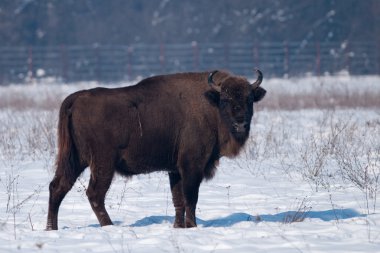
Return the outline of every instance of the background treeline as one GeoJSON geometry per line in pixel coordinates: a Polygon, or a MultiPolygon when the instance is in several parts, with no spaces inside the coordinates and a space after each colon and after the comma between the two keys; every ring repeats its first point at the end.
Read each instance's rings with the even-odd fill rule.
{"type": "Polygon", "coordinates": [[[220,0],[216,1],[202,0],[164,0],[158,1],[144,0],[0,0],[0,46],[10,46],[27,45],[31,46],[100,44],[100,45],[140,43],[181,43],[194,41],[201,42],[221,42],[225,43],[238,42],[271,41],[318,41],[322,42],[363,41],[380,41],[380,0],[233,0],[220,0]]]}

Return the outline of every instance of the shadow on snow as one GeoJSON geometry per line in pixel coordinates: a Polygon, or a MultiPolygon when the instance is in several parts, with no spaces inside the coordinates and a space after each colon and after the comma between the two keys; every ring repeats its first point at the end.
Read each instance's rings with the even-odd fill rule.
{"type": "MultiPolygon", "coordinates": [[[[288,211],[276,214],[267,214],[254,216],[246,213],[235,213],[224,217],[208,220],[204,220],[197,218],[197,222],[198,226],[207,227],[230,227],[241,222],[249,221],[258,223],[259,222],[274,222],[285,223],[289,218],[300,214],[295,211],[288,211]]],[[[337,210],[315,211],[309,211],[303,214],[302,217],[312,219],[319,219],[323,221],[328,221],[341,220],[362,217],[366,217],[366,215],[360,213],[353,209],[335,209],[337,210]]],[[[174,216],[150,216],[139,220],[129,226],[134,227],[143,227],[156,224],[169,223],[174,223],[174,216]]],[[[114,225],[119,226],[123,226],[123,221],[114,221],[114,225]]],[[[100,227],[100,224],[92,224],[87,227],[100,227]]]]}
{"type": "MultiPolygon", "coordinates": [[[[289,217],[295,216],[298,213],[294,211],[289,211],[276,214],[268,214],[255,216],[245,213],[235,213],[228,216],[209,220],[196,219],[199,226],[208,227],[230,227],[238,223],[247,221],[258,222],[283,222],[289,217]]],[[[302,216],[305,218],[314,218],[319,219],[325,221],[330,221],[337,220],[354,218],[359,217],[365,217],[365,215],[361,214],[355,210],[351,209],[340,209],[338,210],[314,211],[307,212],[302,216]]],[[[134,227],[142,227],[157,224],[166,223],[164,222],[173,223],[175,218],[172,216],[149,216],[137,221],[129,226],[134,227]]],[[[115,222],[115,225],[121,223],[119,222],[115,222]]]]}

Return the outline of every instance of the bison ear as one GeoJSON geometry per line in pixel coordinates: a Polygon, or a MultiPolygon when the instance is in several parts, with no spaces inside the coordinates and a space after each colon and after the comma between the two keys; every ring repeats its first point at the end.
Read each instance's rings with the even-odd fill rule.
{"type": "Polygon", "coordinates": [[[266,90],[260,87],[259,87],[253,90],[254,95],[253,93],[254,97],[254,102],[258,102],[259,101],[265,96],[266,92],[266,90]]]}
{"type": "Polygon", "coordinates": [[[218,108],[220,99],[220,93],[215,90],[208,90],[208,91],[204,93],[204,94],[206,98],[213,106],[217,106],[218,108]]]}

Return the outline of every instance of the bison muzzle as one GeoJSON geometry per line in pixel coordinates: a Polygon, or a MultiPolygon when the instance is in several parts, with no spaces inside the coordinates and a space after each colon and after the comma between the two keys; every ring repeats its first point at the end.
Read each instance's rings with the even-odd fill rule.
{"type": "Polygon", "coordinates": [[[138,174],[159,171],[168,171],[175,213],[174,227],[196,227],[196,218],[195,214],[200,183],[205,179],[212,179],[219,159],[223,156],[235,157],[248,139],[253,113],[253,104],[261,100],[267,92],[260,85],[263,77],[261,72],[257,69],[258,79],[251,85],[246,78],[221,71],[216,71],[209,73],[183,73],[151,77],[143,80],[134,86],[110,89],[100,88],[79,91],[68,96],[62,103],[59,114],[58,133],[58,150],[55,175],[49,186],[49,200],[47,230],[58,230],[58,212],[60,204],[79,176],[86,167],[90,167],[91,173],[89,184],[86,192],[91,206],[101,226],[113,224],[105,208],[105,197],[114,176],[115,172],[128,177],[138,174]]]}

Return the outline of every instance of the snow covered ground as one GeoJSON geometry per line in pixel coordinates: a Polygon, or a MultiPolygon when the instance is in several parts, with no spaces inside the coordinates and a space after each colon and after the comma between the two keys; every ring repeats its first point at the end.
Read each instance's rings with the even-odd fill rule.
{"type": "MultiPolygon", "coordinates": [[[[48,185],[54,173],[54,159],[56,151],[56,136],[57,112],[60,101],[68,94],[76,90],[96,86],[96,82],[73,85],[42,84],[25,86],[14,85],[0,88],[0,252],[380,252],[380,208],[377,202],[380,185],[380,104],[351,108],[332,104],[322,110],[308,106],[294,110],[281,110],[281,97],[285,94],[299,97],[317,94],[313,99],[317,102],[319,94],[327,94],[332,90],[349,98],[358,94],[380,94],[380,77],[353,78],[345,77],[318,79],[312,77],[292,80],[267,80],[262,86],[268,89],[267,101],[256,110],[250,139],[245,149],[237,159],[222,159],[214,180],[202,183],[197,209],[198,227],[190,229],[172,229],[174,215],[168,177],[165,173],[141,175],[128,179],[116,176],[107,196],[106,205],[115,226],[100,227],[85,194],[89,175],[88,170],[83,174],[63,201],[59,212],[59,231],[45,231],[48,199],[48,185]]],[[[301,105],[295,102],[291,107],[301,105]]]]}

